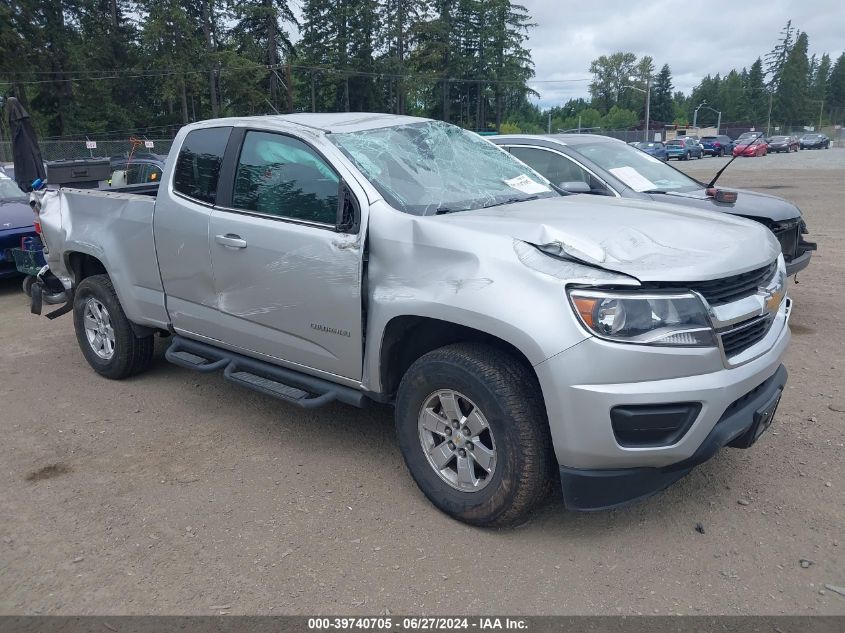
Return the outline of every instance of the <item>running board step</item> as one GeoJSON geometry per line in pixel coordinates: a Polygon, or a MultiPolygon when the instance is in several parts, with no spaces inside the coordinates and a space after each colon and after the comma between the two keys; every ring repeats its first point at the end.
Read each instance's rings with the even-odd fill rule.
{"type": "Polygon", "coordinates": [[[223,374],[226,379],[242,386],[304,408],[314,408],[337,401],[359,407],[366,406],[369,400],[362,392],[315,377],[203,343],[178,336],[174,336],[165,356],[168,361],[182,367],[205,373],[223,369],[223,374]]]}

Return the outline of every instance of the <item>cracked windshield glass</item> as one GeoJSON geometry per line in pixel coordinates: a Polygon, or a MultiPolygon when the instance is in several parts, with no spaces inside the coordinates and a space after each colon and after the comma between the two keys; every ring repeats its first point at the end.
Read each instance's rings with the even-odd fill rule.
{"type": "Polygon", "coordinates": [[[544,178],[506,153],[475,134],[442,122],[423,122],[393,127],[330,135],[330,139],[349,157],[392,207],[404,212],[417,215],[428,215],[476,209],[543,197],[557,196],[544,178]]]}
{"type": "Polygon", "coordinates": [[[612,174],[632,189],[639,192],[649,191],[655,193],[671,191],[678,192],[688,192],[703,188],[700,184],[656,158],[626,144],[602,142],[601,143],[581,144],[573,146],[575,150],[612,174]]]}

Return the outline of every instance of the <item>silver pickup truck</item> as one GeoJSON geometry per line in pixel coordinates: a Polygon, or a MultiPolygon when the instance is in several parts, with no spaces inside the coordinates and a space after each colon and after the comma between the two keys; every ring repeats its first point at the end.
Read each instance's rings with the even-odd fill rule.
{"type": "Polygon", "coordinates": [[[403,116],[346,113],[209,120],[180,130],[159,184],[129,192],[62,189],[33,194],[49,256],[33,296],[33,311],[40,313],[40,293],[64,293],[67,304],[56,312],[72,311],[81,352],[99,375],[120,380],[150,366],[155,335],[171,337],[166,359],[199,372],[220,371],[233,382],[305,408],[338,401],[358,406],[377,401],[394,405],[398,443],[413,478],[436,507],[476,526],[520,523],[560,480],[565,505],[585,511],[612,507],[650,495],[670,485],[725,446],[748,448],[771,423],[787,377],[781,361],[790,339],[784,261],[774,235],[757,223],[721,214],[637,200],[561,195],[540,174],[479,136],[441,122],[403,116]]]}

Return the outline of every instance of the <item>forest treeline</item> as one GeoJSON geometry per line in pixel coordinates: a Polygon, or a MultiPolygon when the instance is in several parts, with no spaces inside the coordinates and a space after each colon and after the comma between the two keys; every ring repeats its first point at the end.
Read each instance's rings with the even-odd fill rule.
{"type": "Polygon", "coordinates": [[[526,8],[509,0],[302,0],[298,13],[284,0],[0,0],[0,95],[16,95],[29,110],[42,137],[97,135],[168,134],[186,122],[220,116],[237,116],[296,111],[380,111],[440,118],[473,130],[536,131],[581,128],[623,129],[643,125],[646,85],[651,85],[651,125],[688,124],[697,105],[707,103],[698,114],[699,123],[715,123],[717,109],[725,122],[774,123],[797,126],[825,120],[839,122],[845,112],[845,56],[809,55],[809,36],[787,23],[772,51],[739,70],[705,76],[689,95],[674,89],[669,64],[657,68],[653,58],[622,51],[597,57],[588,70],[593,80],[584,83],[585,96],[542,111],[536,104],[533,63],[526,42],[534,24],[526,8]]]}

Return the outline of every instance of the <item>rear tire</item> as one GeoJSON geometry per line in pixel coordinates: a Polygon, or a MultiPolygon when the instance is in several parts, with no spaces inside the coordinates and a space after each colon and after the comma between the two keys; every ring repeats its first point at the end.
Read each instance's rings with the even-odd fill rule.
{"type": "Polygon", "coordinates": [[[22,290],[28,297],[32,297],[32,288],[37,278],[31,275],[26,275],[23,280],[22,285],[22,290]]]}
{"type": "Polygon", "coordinates": [[[690,159],[690,153],[691,152],[687,151],[682,160],[687,161],[691,160],[690,159]]]}
{"type": "Polygon", "coordinates": [[[540,388],[530,367],[496,348],[479,344],[455,344],[426,353],[410,367],[401,381],[396,400],[396,433],[407,467],[420,489],[435,506],[456,519],[477,526],[511,526],[523,522],[548,493],[555,466],[548,423],[540,388]],[[441,430],[429,431],[431,425],[441,430]]]}
{"type": "Polygon", "coordinates": [[[154,344],[154,335],[137,337],[120,304],[109,276],[102,274],[85,278],[78,286],[75,292],[73,305],[74,323],[78,342],[83,354],[91,367],[99,374],[110,379],[121,379],[141,372],[147,369],[152,359],[154,344]]]}

